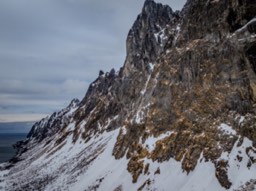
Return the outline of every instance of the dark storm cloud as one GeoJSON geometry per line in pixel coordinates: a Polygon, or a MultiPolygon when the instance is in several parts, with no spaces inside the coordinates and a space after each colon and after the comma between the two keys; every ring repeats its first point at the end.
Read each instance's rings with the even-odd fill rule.
{"type": "MultiPolygon", "coordinates": [[[[125,57],[125,44],[126,36],[135,19],[140,12],[144,2],[143,0],[110,0],[106,1],[100,0],[0,0],[0,7],[0,101],[0,113],[1,119],[12,113],[16,114],[23,113],[30,114],[34,113],[38,114],[47,113],[57,110],[64,106],[74,97],[82,98],[83,97],[90,82],[96,78],[100,69],[108,71],[112,68],[118,69],[123,64],[125,57]]],[[[185,1],[178,0],[161,0],[160,2],[171,5],[174,10],[181,8],[185,1]]]]}

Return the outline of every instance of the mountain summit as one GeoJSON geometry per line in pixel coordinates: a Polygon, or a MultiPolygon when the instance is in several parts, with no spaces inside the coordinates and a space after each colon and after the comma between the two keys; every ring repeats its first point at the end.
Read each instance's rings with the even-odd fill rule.
{"type": "Polygon", "coordinates": [[[114,69],[106,73],[100,72],[99,76],[90,86],[82,101],[73,100],[68,107],[34,124],[26,140],[16,143],[17,154],[10,162],[1,165],[0,186],[6,190],[106,190],[115,191],[146,190],[185,191],[222,190],[251,191],[256,189],[256,41],[256,3],[252,0],[188,0],[182,11],[173,12],[170,7],[157,3],[152,0],[146,0],[141,12],[129,32],[127,39],[127,55],[123,66],[118,73],[114,69]]]}

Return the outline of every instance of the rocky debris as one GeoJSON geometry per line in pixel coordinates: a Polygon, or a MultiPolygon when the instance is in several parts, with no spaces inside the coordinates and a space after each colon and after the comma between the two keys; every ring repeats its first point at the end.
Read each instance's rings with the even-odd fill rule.
{"type": "Polygon", "coordinates": [[[150,164],[148,162],[145,166],[144,171],[144,175],[148,174],[149,172],[149,168],[150,164]]]}
{"type": "Polygon", "coordinates": [[[221,160],[217,162],[216,167],[216,176],[219,181],[221,185],[227,189],[229,189],[231,187],[232,183],[228,180],[227,169],[228,165],[228,161],[222,160],[221,160]]]}
{"type": "Polygon", "coordinates": [[[161,172],[159,167],[158,167],[154,174],[157,175],[155,174],[160,174],[161,172]]]}
{"type": "Polygon", "coordinates": [[[239,188],[240,189],[236,189],[233,191],[254,191],[256,188],[256,180],[251,180],[249,181],[244,185],[239,188]]]}
{"type": "Polygon", "coordinates": [[[138,178],[140,175],[141,174],[142,174],[144,168],[144,164],[143,161],[139,161],[135,159],[138,159],[134,157],[129,161],[127,169],[132,175],[133,181],[132,179],[133,183],[136,183],[138,178]]]}
{"type": "Polygon", "coordinates": [[[142,191],[146,186],[150,186],[151,182],[151,181],[152,180],[148,179],[142,184],[144,185],[141,185],[138,189],[138,191],[142,191]]]}
{"type": "Polygon", "coordinates": [[[256,164],[256,149],[252,147],[247,147],[246,149],[246,153],[250,159],[250,160],[252,164],[256,164]]]}

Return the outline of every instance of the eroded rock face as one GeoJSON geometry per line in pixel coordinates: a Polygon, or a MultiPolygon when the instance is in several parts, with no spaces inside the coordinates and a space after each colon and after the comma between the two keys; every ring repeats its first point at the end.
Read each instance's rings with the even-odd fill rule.
{"type": "Polygon", "coordinates": [[[145,96],[140,98],[140,105],[124,126],[126,134],[120,133],[116,146],[113,153],[117,158],[122,157],[127,152],[126,157],[130,159],[134,165],[134,171],[130,170],[137,180],[138,174],[143,172],[143,166],[140,161],[146,157],[160,162],[167,161],[172,158],[182,162],[182,168],[188,173],[194,170],[201,155],[207,160],[213,162],[216,167],[216,176],[223,187],[230,188],[232,184],[227,174],[228,161],[222,163],[218,160],[223,152],[231,152],[240,135],[248,137],[255,143],[255,127],[251,125],[240,124],[235,118],[249,114],[254,115],[255,110],[254,105],[255,98],[254,83],[255,78],[254,67],[254,53],[255,37],[249,35],[250,45],[246,42],[242,43],[231,34],[251,21],[256,14],[251,14],[252,9],[256,11],[254,2],[243,2],[242,8],[239,1],[188,1],[181,14],[183,17],[172,28],[182,27],[175,37],[168,40],[177,38],[174,43],[167,43],[163,52],[157,59],[155,67],[150,76],[146,85],[145,96]],[[142,146],[150,136],[156,137],[169,131],[174,133],[156,142],[155,147],[152,152],[148,152],[147,148],[142,146]],[[222,121],[231,125],[239,134],[227,135],[220,132],[217,128],[222,121]],[[239,26],[230,21],[231,8],[240,17],[236,19],[239,26]],[[138,165],[133,161],[138,160],[138,165]],[[137,122],[136,118],[141,118],[137,122]]]}
{"type": "MultiPolygon", "coordinates": [[[[215,170],[215,175],[223,189],[235,189],[229,171],[235,160],[242,167],[255,169],[256,125],[255,109],[256,93],[255,51],[256,43],[254,25],[254,19],[256,11],[255,2],[251,0],[242,1],[238,0],[188,0],[182,12],[173,12],[171,8],[158,4],[151,0],[146,0],[142,12],[136,20],[127,37],[127,55],[124,65],[118,73],[112,70],[108,73],[101,72],[96,80],[91,84],[85,97],[76,107],[65,122],[66,115],[59,115],[60,117],[39,122],[38,126],[43,126],[43,132],[51,132],[47,129],[53,125],[43,125],[55,121],[56,131],[37,136],[35,126],[28,137],[27,142],[23,144],[23,149],[33,141],[48,138],[50,146],[43,147],[52,155],[66,145],[66,138],[72,136],[72,144],[90,143],[106,132],[120,131],[111,152],[116,161],[127,159],[126,169],[131,175],[134,185],[142,176],[147,179],[137,189],[149,188],[154,182],[149,177],[153,174],[158,177],[164,171],[159,167],[152,172],[149,161],[159,164],[173,160],[180,162],[182,170],[187,174],[192,173],[202,161],[211,163],[215,170]]],[[[100,145],[96,150],[92,149],[93,159],[89,157],[83,160],[83,167],[92,163],[104,150],[104,145],[100,145]]],[[[96,180],[96,185],[87,188],[97,188],[101,185],[96,180]]],[[[251,179],[247,183],[253,186],[255,180],[251,179]]],[[[122,185],[116,185],[116,190],[121,189],[122,185]]],[[[78,158],[84,155],[79,154],[78,158]]]]}
{"type": "Polygon", "coordinates": [[[140,71],[144,73],[149,73],[150,69],[149,63],[153,64],[157,58],[162,52],[166,44],[169,40],[172,41],[173,35],[177,32],[174,26],[179,20],[180,12],[173,12],[171,8],[166,5],[158,4],[151,0],[147,0],[144,4],[141,15],[139,14],[131,29],[128,34],[126,46],[127,48],[127,55],[125,63],[122,71],[121,72],[123,76],[128,77],[136,71],[140,71]]]}

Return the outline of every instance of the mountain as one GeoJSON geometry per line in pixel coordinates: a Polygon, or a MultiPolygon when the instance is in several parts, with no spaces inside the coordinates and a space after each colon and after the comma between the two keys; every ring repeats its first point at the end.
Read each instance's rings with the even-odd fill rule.
{"type": "Polygon", "coordinates": [[[152,0],[146,0],[142,9],[128,34],[127,41],[127,56],[123,66],[118,73],[114,69],[106,73],[100,71],[98,78],[91,84],[83,100],[73,100],[68,107],[35,124],[25,140],[16,144],[17,154],[10,162],[1,165],[0,186],[6,190],[105,190],[113,191],[140,190],[202,191],[231,190],[256,190],[256,57],[256,3],[252,0],[188,0],[182,11],[173,12],[170,7],[156,3],[152,0]]]}

